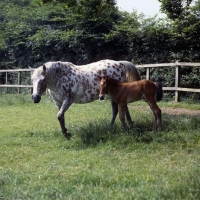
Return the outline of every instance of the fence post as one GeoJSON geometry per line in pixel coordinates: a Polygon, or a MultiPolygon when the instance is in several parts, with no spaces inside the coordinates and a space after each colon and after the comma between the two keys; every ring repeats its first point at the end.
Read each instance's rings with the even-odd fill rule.
{"type": "MultiPolygon", "coordinates": [[[[18,85],[21,85],[21,71],[19,71],[18,74],[18,85]]],[[[20,86],[19,88],[18,86],[18,94],[20,94],[21,90],[20,86]]]]}
{"type": "MultiPolygon", "coordinates": [[[[180,65],[176,65],[176,69],[175,80],[175,85],[176,89],[180,86],[180,65]]],[[[175,92],[175,102],[179,102],[180,100],[180,92],[176,90],[175,92]]]]}
{"type": "MultiPolygon", "coordinates": [[[[33,87],[31,87],[30,89],[31,95],[33,92],[33,87]]],[[[30,73],[30,78],[31,80],[32,73],[30,73]]]]}
{"type": "Polygon", "coordinates": [[[150,68],[148,68],[150,67],[146,68],[146,79],[149,80],[150,80],[150,68]]]}
{"type": "MultiPolygon", "coordinates": [[[[5,83],[7,86],[8,82],[8,76],[6,71],[6,78],[5,83]]],[[[6,86],[6,95],[8,92],[8,88],[6,86]]]]}

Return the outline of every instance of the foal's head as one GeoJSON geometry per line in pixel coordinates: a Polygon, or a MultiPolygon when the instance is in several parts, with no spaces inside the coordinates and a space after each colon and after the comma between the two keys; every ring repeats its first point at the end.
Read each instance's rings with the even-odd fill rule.
{"type": "Polygon", "coordinates": [[[43,66],[36,69],[32,69],[31,67],[32,72],[32,76],[31,77],[33,84],[33,90],[32,99],[34,103],[39,103],[41,99],[41,95],[46,91],[47,85],[46,76],[45,78],[46,74],[46,67],[44,64],[43,66]]]}
{"type": "Polygon", "coordinates": [[[105,94],[108,94],[108,90],[107,85],[108,77],[104,76],[106,77],[102,77],[98,76],[97,77],[100,81],[100,87],[99,100],[104,100],[105,94]]]}

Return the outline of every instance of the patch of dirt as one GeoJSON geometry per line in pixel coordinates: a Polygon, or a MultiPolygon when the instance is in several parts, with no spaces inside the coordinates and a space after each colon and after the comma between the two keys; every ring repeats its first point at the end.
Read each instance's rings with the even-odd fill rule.
{"type": "MultiPolygon", "coordinates": [[[[171,115],[195,115],[200,116],[200,110],[191,110],[184,108],[179,108],[165,107],[161,107],[162,113],[165,113],[171,115]]],[[[150,109],[149,106],[132,106],[135,108],[139,110],[145,111],[146,110],[150,109]]]]}
{"type": "Polygon", "coordinates": [[[177,108],[163,107],[165,108],[161,108],[163,113],[166,113],[172,115],[180,115],[184,114],[189,115],[199,115],[200,117],[200,110],[191,110],[184,108],[177,108]]]}

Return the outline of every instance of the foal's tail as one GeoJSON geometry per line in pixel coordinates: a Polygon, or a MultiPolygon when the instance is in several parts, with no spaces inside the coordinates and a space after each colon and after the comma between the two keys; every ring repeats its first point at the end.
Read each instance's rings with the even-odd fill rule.
{"type": "Polygon", "coordinates": [[[162,100],[163,96],[163,92],[162,85],[160,82],[155,82],[154,84],[156,85],[157,89],[156,101],[158,101],[162,100]]]}

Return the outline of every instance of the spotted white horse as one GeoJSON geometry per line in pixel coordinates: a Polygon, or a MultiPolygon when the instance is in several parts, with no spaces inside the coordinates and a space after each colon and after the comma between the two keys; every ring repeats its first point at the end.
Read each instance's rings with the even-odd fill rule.
{"type": "MultiPolygon", "coordinates": [[[[126,81],[130,82],[133,81],[140,80],[140,77],[135,66],[131,63],[127,61],[102,60],[90,64],[77,66],[69,62],[48,62],[41,66],[35,69],[31,68],[32,70],[32,74],[33,90],[32,99],[34,103],[39,103],[41,99],[42,94],[48,89],[50,95],[56,104],[59,110],[57,116],[63,133],[66,138],[70,138],[71,134],[65,126],[65,119],[64,115],[65,113],[72,103],[87,103],[98,99],[99,95],[99,80],[95,75],[104,76],[108,76],[119,81],[126,81]]],[[[111,99],[112,111],[112,115],[111,124],[113,124],[115,120],[116,116],[118,112],[118,106],[116,102],[111,99]]],[[[129,123],[133,123],[132,122],[127,105],[126,107],[126,117],[129,123]]]]}

